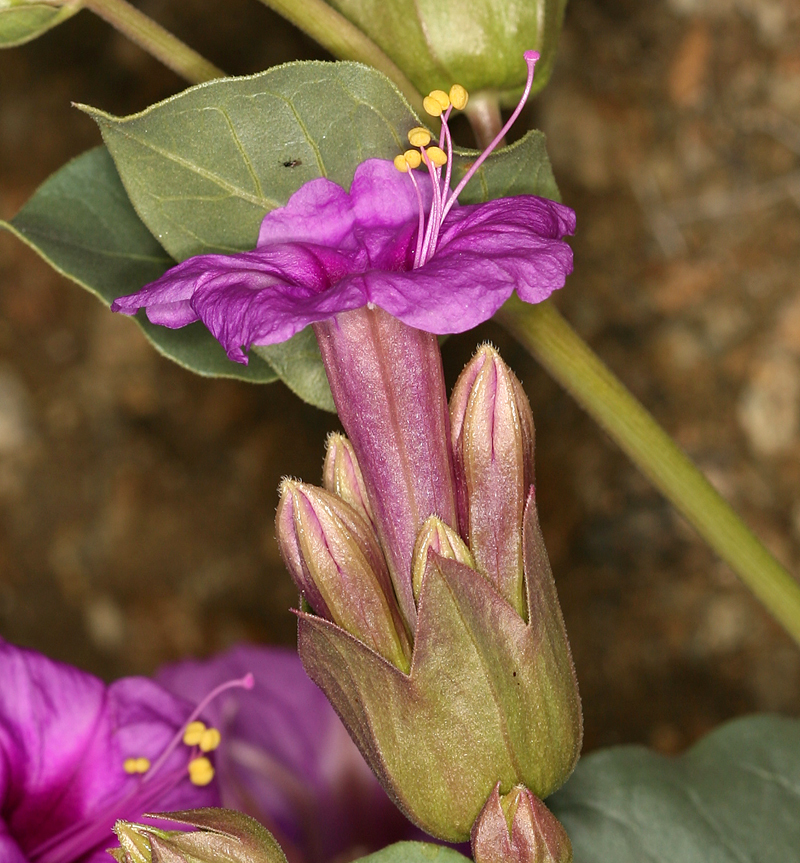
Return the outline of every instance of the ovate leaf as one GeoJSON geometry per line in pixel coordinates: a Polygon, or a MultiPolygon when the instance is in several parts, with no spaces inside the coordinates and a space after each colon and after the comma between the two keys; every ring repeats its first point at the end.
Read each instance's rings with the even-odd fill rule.
{"type": "Polygon", "coordinates": [[[0,48],[13,47],[31,41],[78,12],[82,7],[80,0],[75,0],[59,6],[33,0],[0,0],[0,48]]]}
{"type": "Polygon", "coordinates": [[[449,847],[431,843],[406,841],[393,844],[377,852],[358,859],[355,863],[466,863],[466,859],[463,855],[449,847]]]}
{"type": "Polygon", "coordinates": [[[407,146],[406,133],[417,121],[404,99],[387,78],[369,67],[354,63],[297,62],[280,66],[251,77],[223,79],[200,85],[127,118],[117,118],[92,108],[83,108],[96,119],[137,213],[162,244],[178,261],[202,253],[228,253],[254,248],[260,223],[267,211],[285,204],[290,195],[311,179],[324,176],[348,189],[358,164],[368,158],[392,158],[407,146]]]}
{"type": "Polygon", "coordinates": [[[773,863],[800,859],[800,721],[774,716],[760,716],[733,721],[713,732],[680,757],[668,758],[639,747],[619,747],[592,754],[583,759],[566,785],[546,801],[567,830],[574,847],[575,863],[773,863]]]}
{"type": "MultiPolygon", "coordinates": [[[[87,152],[70,162],[45,181],[11,221],[0,225],[15,233],[58,271],[94,294],[107,305],[117,297],[134,292],[175,264],[138,218],[127,196],[107,150],[101,147],[87,152]]],[[[202,375],[238,378],[254,382],[270,382],[278,377],[261,358],[252,357],[248,367],[231,362],[220,345],[201,323],[177,330],[151,325],[140,312],[136,319],[149,339],[160,352],[185,367],[202,375]]]]}
{"type": "MultiPolygon", "coordinates": [[[[490,155],[468,183],[459,197],[460,203],[478,203],[499,198],[525,194],[536,195],[553,200],[561,200],[547,153],[544,134],[537,130],[531,130],[519,141],[490,155]]],[[[455,155],[453,173],[453,189],[457,185],[479,155],[478,151],[462,151],[455,155]]]]}

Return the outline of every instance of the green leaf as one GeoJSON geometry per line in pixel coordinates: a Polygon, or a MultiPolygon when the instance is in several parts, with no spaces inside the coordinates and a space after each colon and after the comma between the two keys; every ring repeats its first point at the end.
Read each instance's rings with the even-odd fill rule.
{"type": "Polygon", "coordinates": [[[358,859],[355,863],[465,863],[466,858],[458,852],[451,848],[433,843],[405,841],[393,844],[379,851],[358,859]]]}
{"type": "Polygon", "coordinates": [[[227,253],[254,248],[260,223],[267,211],[285,204],[290,195],[311,179],[324,176],[348,189],[358,163],[373,157],[390,159],[407,146],[406,133],[418,122],[406,102],[389,80],[374,70],[356,63],[297,62],[280,66],[251,77],[223,79],[200,85],[127,118],[116,118],[95,109],[84,107],[97,121],[137,213],[163,246],[179,261],[200,253],[227,253]]]}
{"type": "Polygon", "coordinates": [[[72,2],[59,7],[47,3],[30,0],[0,0],[0,48],[8,48],[23,44],[36,38],[78,12],[82,7],[81,2],[72,2]]]}
{"type": "MultiPolygon", "coordinates": [[[[79,156],[46,180],[12,220],[0,224],[17,235],[58,271],[88,290],[108,305],[116,297],[131,293],[158,277],[174,263],[140,221],[132,207],[106,148],[100,147],[79,156]]],[[[178,330],[151,325],[141,313],[136,319],[159,352],[200,375],[238,378],[254,382],[270,382],[278,377],[263,360],[255,357],[245,366],[229,361],[222,347],[200,322],[178,330]]]]}
{"type": "MultiPolygon", "coordinates": [[[[480,203],[498,198],[526,194],[536,195],[556,201],[561,200],[547,152],[545,135],[540,131],[531,129],[521,140],[490,155],[468,183],[459,197],[460,202],[466,204],[480,203]]],[[[456,186],[479,154],[479,151],[458,150],[454,156],[452,187],[456,186]]]]}
{"type": "Polygon", "coordinates": [[[254,346],[250,351],[266,360],[289,388],[305,401],[323,410],[335,412],[335,407],[318,345],[311,326],[306,328],[284,343],[266,346],[254,346]]]}
{"type": "Polygon", "coordinates": [[[709,735],[679,758],[667,758],[639,747],[621,747],[595,753],[583,759],[566,785],[546,802],[568,830],[577,863],[769,863],[796,860],[800,846],[800,721],[774,716],[759,716],[732,721],[709,735]]]}

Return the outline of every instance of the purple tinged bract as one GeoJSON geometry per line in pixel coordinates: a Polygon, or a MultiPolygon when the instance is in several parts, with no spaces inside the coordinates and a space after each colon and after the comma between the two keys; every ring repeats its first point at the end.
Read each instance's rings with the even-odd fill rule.
{"type": "MultiPolygon", "coordinates": [[[[419,204],[411,182],[388,161],[370,159],[358,166],[349,192],[324,177],[308,182],[284,206],[265,215],[255,250],[232,255],[202,255],[188,259],[136,293],[113,301],[112,310],[131,315],[144,306],[151,322],[176,329],[201,319],[235,362],[247,363],[246,348],[283,342],[308,325],[372,303],[410,326],[437,334],[464,332],[491,317],[515,290],[523,301],[537,303],[562,286],[572,267],[572,252],[562,237],[575,231],[574,211],[553,201],[527,195],[452,208],[442,224],[435,253],[424,265],[412,269],[419,224],[419,204]]],[[[417,181],[426,213],[431,209],[432,178],[420,175],[417,181]]]]}

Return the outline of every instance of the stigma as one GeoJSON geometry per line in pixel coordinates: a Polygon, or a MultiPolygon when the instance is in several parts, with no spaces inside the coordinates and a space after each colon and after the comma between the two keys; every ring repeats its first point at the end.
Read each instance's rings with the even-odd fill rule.
{"type": "Polygon", "coordinates": [[[528,69],[526,83],[520,101],[507,122],[489,145],[471,165],[454,190],[450,190],[452,171],[453,147],[448,122],[453,109],[462,110],[466,107],[469,97],[468,91],[459,84],[454,84],[448,92],[437,89],[431,91],[423,100],[423,107],[430,116],[440,120],[440,133],[437,144],[431,145],[433,138],[429,130],[421,126],[409,130],[408,140],[412,147],[394,158],[395,168],[402,173],[407,173],[416,193],[419,209],[419,224],[412,268],[423,266],[435,252],[442,224],[461,192],[486,159],[504,138],[524,107],[532,87],[535,65],[541,55],[535,51],[526,51],[523,55],[528,69]],[[422,165],[427,169],[432,185],[433,196],[430,211],[426,214],[420,189],[413,172],[422,165]]]}

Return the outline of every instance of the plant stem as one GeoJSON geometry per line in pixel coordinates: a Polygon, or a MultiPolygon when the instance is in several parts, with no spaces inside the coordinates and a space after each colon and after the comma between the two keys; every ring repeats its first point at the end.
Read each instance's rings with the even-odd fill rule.
{"type": "Polygon", "coordinates": [[[124,0],[85,0],[84,6],[92,11],[180,76],[192,83],[200,83],[227,76],[224,72],[216,67],[160,25],[124,0]]]}
{"type": "Polygon", "coordinates": [[[423,115],[422,96],[398,66],[362,31],[323,0],[260,0],[312,38],[339,59],[358,61],[375,68],[392,80],[418,114],[423,115]]]}
{"type": "Polygon", "coordinates": [[[800,584],[771,554],[678,446],[570,326],[550,301],[530,306],[514,297],[498,313],[497,318],[576,400],[608,434],[733,570],[798,644],[800,640],[800,584]]]}
{"type": "MultiPolygon", "coordinates": [[[[496,95],[488,94],[483,94],[478,96],[471,98],[466,107],[465,112],[476,139],[477,150],[482,150],[486,149],[503,127],[503,122],[498,99],[496,95]]],[[[498,143],[497,148],[505,147],[505,138],[498,143]]]]}

